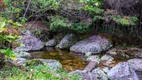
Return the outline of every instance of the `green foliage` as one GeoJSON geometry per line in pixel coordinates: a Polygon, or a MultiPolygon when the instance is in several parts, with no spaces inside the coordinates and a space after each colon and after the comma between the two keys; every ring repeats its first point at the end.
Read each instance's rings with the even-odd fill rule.
{"type": "Polygon", "coordinates": [[[50,27],[51,29],[55,29],[59,27],[67,27],[67,23],[65,21],[66,19],[60,16],[51,16],[51,20],[50,27]]]}
{"type": "Polygon", "coordinates": [[[68,19],[61,16],[51,16],[51,20],[50,18],[51,22],[48,24],[50,24],[50,28],[53,30],[58,30],[58,28],[67,28],[71,29],[80,33],[83,33],[89,31],[89,27],[91,23],[85,22],[79,22],[75,23],[77,22],[70,23],[68,22],[69,20],[68,19]]]}
{"type": "Polygon", "coordinates": [[[0,41],[5,41],[12,42],[19,38],[19,36],[12,33],[6,34],[8,33],[4,33],[4,30],[6,32],[8,28],[8,26],[16,27],[17,26],[23,26],[17,22],[14,22],[10,20],[2,20],[1,18],[0,23],[0,41]]]}
{"type": "Polygon", "coordinates": [[[100,16],[94,16],[93,21],[102,20],[104,20],[104,17],[100,16]]]}
{"type": "Polygon", "coordinates": [[[102,0],[81,0],[79,1],[85,5],[82,7],[83,9],[90,12],[90,14],[102,14],[104,11],[104,9],[101,9],[100,6],[102,4],[102,0]]]}
{"type": "Polygon", "coordinates": [[[90,30],[89,27],[90,24],[86,22],[81,22],[77,23],[72,23],[71,28],[76,31],[81,33],[88,32],[90,30]]]}
{"type": "Polygon", "coordinates": [[[9,48],[5,49],[0,49],[0,53],[6,54],[5,55],[6,59],[12,59],[12,60],[16,59],[15,53],[9,48]]]}
{"type": "Polygon", "coordinates": [[[22,67],[22,69],[21,69],[17,67],[12,67],[14,68],[9,67],[5,67],[3,71],[2,71],[0,75],[0,79],[3,78],[5,78],[7,80],[82,80],[82,78],[78,75],[68,75],[68,74],[67,72],[63,70],[55,71],[51,70],[49,66],[45,65],[40,65],[36,66],[29,66],[25,67],[27,66],[22,67]]]}
{"type": "Polygon", "coordinates": [[[118,16],[120,15],[112,17],[113,21],[114,21],[119,24],[121,24],[126,26],[133,25],[137,25],[135,24],[138,20],[137,17],[131,16],[133,17],[123,16],[118,16]]]}
{"type": "MultiPolygon", "coordinates": [[[[35,18],[39,18],[41,19],[46,17],[50,17],[50,20],[49,25],[52,30],[56,30],[61,27],[64,28],[69,28],[79,32],[85,32],[89,30],[89,26],[94,22],[100,20],[101,20],[105,21],[107,16],[108,17],[110,18],[110,21],[113,21],[119,24],[126,26],[132,25],[136,25],[136,23],[138,20],[136,17],[130,16],[127,17],[119,14],[116,10],[106,10],[102,8],[101,7],[102,3],[103,5],[103,0],[30,0],[32,1],[28,0],[5,0],[5,3],[7,7],[5,10],[5,12],[0,12],[1,15],[7,19],[10,19],[15,20],[19,22],[24,23],[29,20],[29,19],[34,17],[35,18]],[[80,11],[82,10],[90,13],[87,14],[90,15],[92,19],[93,20],[88,23],[86,25],[82,19],[80,19],[80,21],[76,23],[75,21],[70,20],[66,19],[69,17],[64,18],[62,15],[58,14],[58,10],[60,12],[59,10],[63,10],[64,12],[64,8],[66,10],[71,9],[76,11],[80,11]],[[52,10],[53,10],[54,14],[51,14],[53,13],[49,11],[52,10]],[[28,14],[28,16],[24,16],[24,14],[28,14]],[[61,16],[56,16],[59,15],[61,16]],[[29,4],[29,8],[28,6],[29,4]]],[[[66,12],[67,16],[70,15],[74,15],[74,12],[70,13],[66,12]]],[[[96,25],[98,25],[97,23],[96,25]]]]}
{"type": "Polygon", "coordinates": [[[19,17],[20,22],[23,24],[27,21],[27,18],[23,17],[19,17]]]}
{"type": "Polygon", "coordinates": [[[23,7],[25,1],[21,1],[23,2],[20,1],[17,3],[21,5],[19,5],[18,6],[16,1],[18,0],[11,0],[13,1],[9,0],[4,0],[5,3],[7,7],[6,7],[4,12],[0,12],[0,15],[8,20],[8,19],[12,20],[19,19],[20,14],[23,9],[24,8],[20,8],[18,7],[23,7]]]}
{"type": "Polygon", "coordinates": [[[40,8],[44,8],[48,7],[50,9],[58,9],[60,6],[60,2],[63,0],[57,1],[59,0],[34,0],[36,1],[32,0],[37,3],[39,2],[41,4],[40,7],[40,8]]]}
{"type": "MultiPolygon", "coordinates": [[[[10,26],[14,27],[19,26],[23,26],[17,22],[14,22],[10,20],[5,20],[1,18],[0,20],[0,48],[3,48],[1,47],[3,44],[1,43],[6,42],[12,43],[15,42],[19,37],[19,36],[13,33],[9,33],[8,30],[8,29],[10,26]]],[[[10,49],[11,48],[6,48],[8,49],[0,49],[0,52],[5,54],[5,57],[8,58],[15,59],[15,55],[14,54],[10,49]]]]}

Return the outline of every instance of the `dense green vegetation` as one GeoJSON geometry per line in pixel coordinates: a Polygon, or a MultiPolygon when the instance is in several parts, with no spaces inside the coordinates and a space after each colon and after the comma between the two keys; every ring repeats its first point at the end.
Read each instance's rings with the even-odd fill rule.
{"type": "Polygon", "coordinates": [[[119,14],[120,13],[116,10],[108,9],[103,9],[102,6],[104,4],[103,0],[73,0],[75,1],[67,0],[34,0],[27,0],[22,1],[12,0],[5,0],[5,3],[7,7],[5,10],[5,12],[0,13],[1,15],[7,19],[10,19],[18,21],[22,23],[23,23],[32,19],[38,20],[39,19],[40,19],[48,24],[51,28],[52,29],[56,29],[59,27],[70,28],[76,31],[78,31],[82,30],[82,32],[84,32],[88,31],[89,28],[91,28],[92,24],[101,20],[108,22],[112,21],[118,24],[125,25],[123,26],[135,25],[138,20],[136,16],[127,16],[119,14]]]}
{"type": "Polygon", "coordinates": [[[0,75],[0,80],[4,79],[9,80],[34,80],[32,79],[37,80],[82,80],[80,76],[78,75],[68,75],[68,73],[66,71],[62,70],[57,71],[50,69],[51,68],[46,65],[40,65],[34,66],[36,65],[31,65],[27,67],[24,66],[20,67],[12,66],[14,67],[8,66],[6,66],[2,71],[0,75]]]}

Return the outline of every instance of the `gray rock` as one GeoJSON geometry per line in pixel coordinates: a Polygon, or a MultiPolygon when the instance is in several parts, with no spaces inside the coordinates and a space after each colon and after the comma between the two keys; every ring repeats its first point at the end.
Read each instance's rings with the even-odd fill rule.
{"type": "Polygon", "coordinates": [[[24,46],[20,46],[15,49],[14,48],[14,52],[27,51],[41,50],[44,46],[44,43],[42,42],[37,38],[33,36],[27,35],[23,35],[25,36],[21,36],[23,37],[19,40],[18,41],[19,43],[24,44],[24,46]]]}
{"type": "Polygon", "coordinates": [[[116,52],[117,49],[115,48],[113,49],[111,49],[106,52],[107,54],[115,56],[119,53],[116,52]]]}
{"type": "Polygon", "coordinates": [[[49,60],[45,59],[31,59],[33,60],[28,60],[25,64],[31,65],[35,64],[36,65],[41,64],[48,65],[49,66],[51,70],[57,70],[61,68],[62,68],[62,67],[61,63],[55,60],[53,60],[47,59],[49,60]]]}
{"type": "Polygon", "coordinates": [[[97,62],[98,65],[100,62],[101,61],[99,56],[97,55],[91,55],[93,56],[89,56],[87,59],[87,61],[93,61],[97,62]]]}
{"type": "Polygon", "coordinates": [[[12,62],[15,64],[18,65],[24,65],[26,61],[26,59],[24,58],[18,58],[12,62]]]}
{"type": "Polygon", "coordinates": [[[48,51],[55,51],[55,48],[53,47],[46,47],[45,50],[48,51]]]}
{"type": "Polygon", "coordinates": [[[53,47],[57,45],[57,43],[55,39],[54,39],[47,41],[46,44],[47,47],[53,47]]]}
{"type": "Polygon", "coordinates": [[[108,54],[112,55],[116,57],[127,58],[142,58],[142,49],[137,48],[133,47],[125,48],[115,47],[117,48],[114,48],[106,52],[108,54]]]}
{"type": "Polygon", "coordinates": [[[68,49],[76,43],[78,42],[78,38],[73,34],[69,34],[65,35],[65,36],[60,42],[57,46],[57,48],[64,49],[68,49]]]}
{"type": "Polygon", "coordinates": [[[101,61],[105,61],[104,65],[110,67],[110,64],[112,64],[114,59],[112,56],[105,54],[107,55],[103,55],[101,58],[101,61]]]}
{"type": "Polygon", "coordinates": [[[15,53],[17,58],[31,58],[31,57],[30,53],[26,52],[17,52],[19,53],[15,53]]]}
{"type": "Polygon", "coordinates": [[[101,59],[103,61],[113,61],[115,59],[111,56],[106,54],[107,55],[102,56],[101,59]]]}
{"type": "Polygon", "coordinates": [[[134,70],[138,71],[142,71],[142,59],[131,59],[129,60],[128,61],[129,64],[134,70]]]}
{"type": "Polygon", "coordinates": [[[18,61],[26,61],[26,59],[24,58],[17,58],[18,61]]]}
{"type": "Polygon", "coordinates": [[[106,73],[108,73],[109,69],[108,67],[105,67],[101,69],[106,73]]]}
{"type": "Polygon", "coordinates": [[[133,69],[131,68],[127,62],[122,62],[118,64],[108,71],[108,76],[110,80],[139,80],[138,76],[137,75],[133,69]]]}
{"type": "Polygon", "coordinates": [[[71,51],[84,53],[91,52],[93,54],[101,53],[101,52],[106,50],[110,48],[111,47],[112,47],[111,43],[105,38],[103,38],[99,36],[93,35],[95,36],[92,36],[87,39],[81,41],[77,43],[70,48],[71,51]]]}
{"type": "Polygon", "coordinates": [[[98,79],[99,80],[108,80],[107,74],[105,74],[105,73],[101,68],[97,68],[93,70],[92,73],[94,73],[98,79]]]}
{"type": "Polygon", "coordinates": [[[25,31],[21,33],[24,35],[29,35],[33,36],[32,32],[29,30],[25,30],[25,31]]]}
{"type": "Polygon", "coordinates": [[[88,57],[92,55],[92,53],[90,52],[88,52],[84,54],[86,55],[84,56],[88,57]]]}
{"type": "Polygon", "coordinates": [[[133,53],[136,55],[133,55],[137,58],[142,58],[142,49],[140,51],[133,53]]]}
{"type": "Polygon", "coordinates": [[[100,80],[98,79],[97,79],[96,75],[94,73],[88,72],[81,70],[75,70],[77,71],[70,72],[69,75],[72,75],[77,74],[81,76],[83,80],[100,80]]]}
{"type": "Polygon", "coordinates": [[[55,60],[50,60],[42,59],[38,59],[41,61],[45,64],[49,65],[51,69],[55,70],[54,69],[62,68],[62,64],[59,62],[55,60]]]}

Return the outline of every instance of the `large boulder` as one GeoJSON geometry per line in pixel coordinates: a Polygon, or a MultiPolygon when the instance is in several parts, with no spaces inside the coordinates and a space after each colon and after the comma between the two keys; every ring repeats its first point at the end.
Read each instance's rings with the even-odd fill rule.
{"type": "Polygon", "coordinates": [[[105,38],[103,38],[99,36],[93,35],[95,36],[92,36],[87,39],[81,41],[77,43],[70,48],[71,51],[85,53],[91,52],[89,53],[94,54],[101,53],[101,52],[106,50],[110,48],[111,47],[112,47],[111,43],[105,38]]]}
{"type": "Polygon", "coordinates": [[[22,44],[24,45],[22,46],[20,46],[15,49],[14,48],[14,52],[18,52],[29,51],[41,50],[44,46],[44,43],[40,40],[37,38],[33,36],[27,35],[23,35],[21,39],[17,41],[22,44]]]}
{"type": "Polygon", "coordinates": [[[64,49],[68,49],[76,43],[77,43],[78,39],[76,36],[77,35],[72,34],[69,34],[65,35],[65,36],[60,42],[57,46],[57,48],[64,49]]]}
{"type": "Polygon", "coordinates": [[[135,70],[132,69],[127,62],[122,62],[118,64],[108,71],[108,76],[110,80],[139,80],[139,79],[136,73],[135,74],[135,70]]]}
{"type": "Polygon", "coordinates": [[[128,61],[129,64],[134,70],[138,71],[142,71],[142,59],[131,59],[129,60],[128,61]]]}

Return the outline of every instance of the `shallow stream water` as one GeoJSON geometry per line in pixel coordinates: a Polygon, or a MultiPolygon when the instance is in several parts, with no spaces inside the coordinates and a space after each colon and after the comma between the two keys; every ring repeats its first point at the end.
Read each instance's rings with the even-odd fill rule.
{"type": "Polygon", "coordinates": [[[39,51],[34,52],[30,52],[32,56],[32,58],[36,59],[35,58],[49,59],[53,59],[57,60],[62,64],[63,68],[64,69],[68,71],[71,71],[79,69],[82,70],[86,67],[87,63],[82,57],[83,56],[78,55],[74,55],[70,52],[65,50],[60,50],[53,49],[49,50],[39,51]]]}

